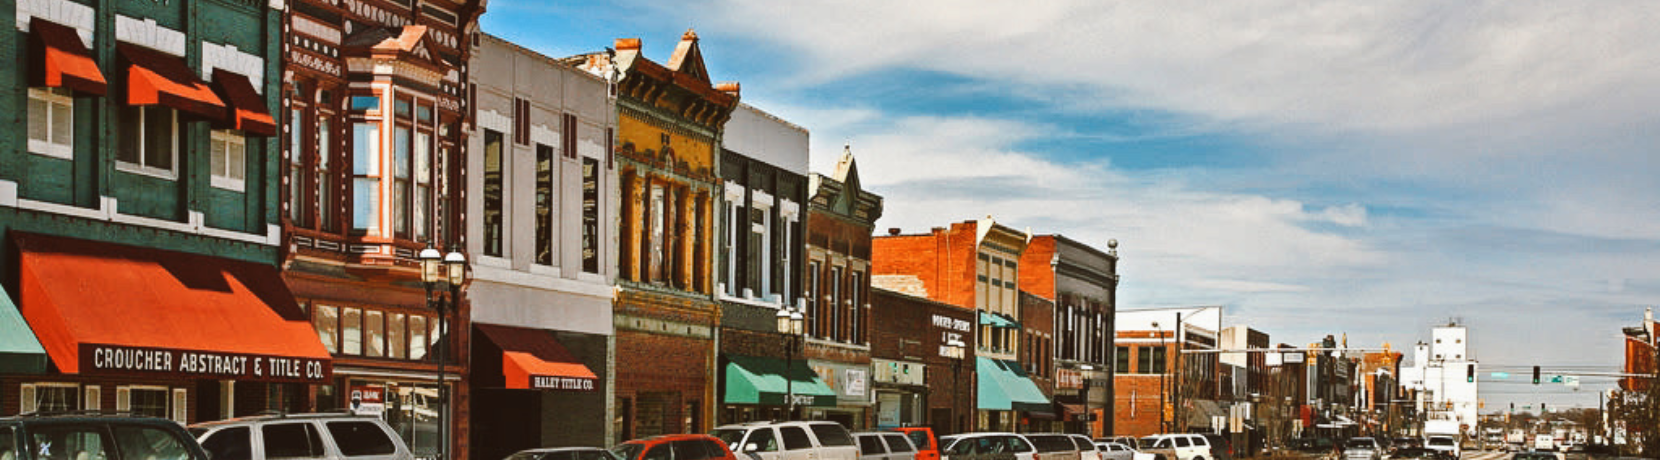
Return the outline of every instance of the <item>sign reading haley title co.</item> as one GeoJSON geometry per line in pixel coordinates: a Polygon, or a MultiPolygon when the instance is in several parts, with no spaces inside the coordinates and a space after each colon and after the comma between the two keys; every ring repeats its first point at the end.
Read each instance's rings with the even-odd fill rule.
{"type": "Polygon", "coordinates": [[[588,378],[532,375],[529,377],[531,381],[531,387],[537,389],[563,390],[582,391],[595,391],[596,380],[588,378]]]}
{"type": "Polygon", "coordinates": [[[82,343],[79,351],[80,369],[86,373],[165,375],[189,378],[205,378],[223,380],[241,380],[310,383],[327,383],[332,373],[331,361],[324,359],[203,351],[183,350],[92,344],[82,343]]]}

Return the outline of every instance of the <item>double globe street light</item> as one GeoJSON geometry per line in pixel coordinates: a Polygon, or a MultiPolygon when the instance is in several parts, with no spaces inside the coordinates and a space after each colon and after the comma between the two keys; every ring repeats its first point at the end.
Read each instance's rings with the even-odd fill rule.
{"type": "Polygon", "coordinates": [[[793,421],[795,417],[795,395],[793,391],[793,363],[798,342],[802,340],[805,305],[793,309],[787,305],[782,305],[775,316],[777,333],[785,336],[787,352],[786,366],[783,373],[786,383],[786,393],[785,397],[789,420],[793,421]]]}
{"type": "Polygon", "coordinates": [[[426,302],[428,307],[437,310],[439,325],[439,339],[445,341],[438,347],[436,360],[438,367],[437,392],[438,396],[438,440],[436,458],[440,460],[446,460],[446,446],[449,440],[447,423],[448,407],[448,394],[445,383],[446,375],[446,351],[450,345],[450,337],[447,331],[448,320],[447,307],[453,304],[455,309],[459,309],[460,288],[466,280],[466,257],[454,251],[442,255],[435,248],[427,247],[418,254],[422,272],[422,279],[426,292],[426,302]],[[435,287],[441,282],[448,286],[449,296],[447,301],[441,296],[434,296],[435,287]]]}

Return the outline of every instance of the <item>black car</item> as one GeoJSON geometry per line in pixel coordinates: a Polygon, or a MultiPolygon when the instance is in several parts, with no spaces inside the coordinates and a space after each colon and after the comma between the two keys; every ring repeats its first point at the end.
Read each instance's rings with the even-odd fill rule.
{"type": "Polygon", "coordinates": [[[1232,460],[1234,455],[1234,450],[1231,443],[1227,437],[1215,434],[1201,433],[1201,435],[1207,439],[1210,447],[1210,452],[1212,460],[1232,460]]]}
{"type": "Polygon", "coordinates": [[[124,459],[162,460],[209,460],[199,444],[179,424],[167,419],[118,415],[100,415],[88,412],[57,415],[26,415],[0,418],[0,458],[22,460],[63,460],[124,459]]]}
{"type": "Polygon", "coordinates": [[[1428,449],[1421,447],[1403,447],[1394,450],[1389,456],[1390,460],[1456,460],[1445,452],[1428,449]]]}

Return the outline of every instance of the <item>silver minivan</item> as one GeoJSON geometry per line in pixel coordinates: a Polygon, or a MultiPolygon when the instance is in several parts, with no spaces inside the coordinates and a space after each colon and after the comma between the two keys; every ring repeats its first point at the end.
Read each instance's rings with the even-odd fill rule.
{"type": "Polygon", "coordinates": [[[894,432],[863,432],[853,434],[860,451],[859,460],[915,460],[917,450],[904,433],[894,432]]]}
{"type": "Polygon", "coordinates": [[[326,414],[295,414],[248,417],[190,425],[189,430],[213,460],[319,459],[324,460],[414,460],[414,456],[397,434],[378,417],[330,413],[326,414]]]}
{"type": "Polygon", "coordinates": [[[840,424],[827,421],[805,422],[756,422],[721,426],[708,433],[724,442],[734,454],[767,460],[858,460],[859,453],[851,434],[840,424]]]}

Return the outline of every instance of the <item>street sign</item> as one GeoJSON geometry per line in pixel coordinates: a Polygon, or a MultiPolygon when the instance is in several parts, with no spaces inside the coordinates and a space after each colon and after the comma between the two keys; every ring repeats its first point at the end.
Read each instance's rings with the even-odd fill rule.
{"type": "Polygon", "coordinates": [[[1490,373],[1491,378],[1500,379],[1508,379],[1511,375],[1507,372],[1494,372],[1490,373]]]}
{"type": "Polygon", "coordinates": [[[1550,382],[1553,383],[1564,383],[1564,376],[1560,375],[1555,375],[1551,377],[1550,382]]]}

